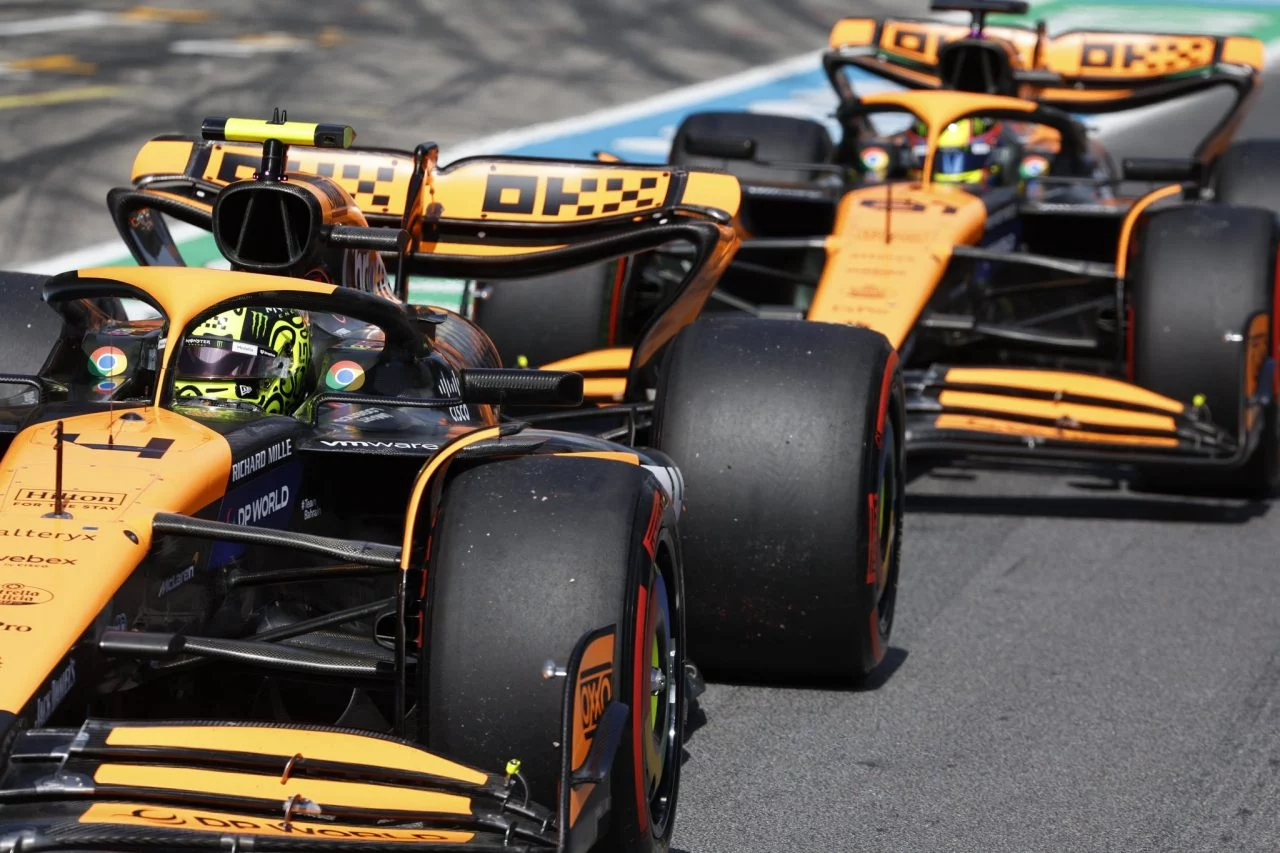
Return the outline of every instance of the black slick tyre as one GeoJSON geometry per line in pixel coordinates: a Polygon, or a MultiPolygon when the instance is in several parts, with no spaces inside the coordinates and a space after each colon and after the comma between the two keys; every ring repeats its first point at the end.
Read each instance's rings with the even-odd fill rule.
{"type": "Polygon", "coordinates": [[[1231,145],[1214,164],[1211,180],[1215,201],[1225,204],[1262,207],[1280,214],[1280,139],[1256,139],[1238,142],[1231,145]]]}
{"type": "MultiPolygon", "coordinates": [[[[1159,210],[1146,217],[1137,234],[1137,249],[1126,280],[1131,302],[1132,377],[1137,384],[1188,405],[1201,400],[1212,422],[1234,436],[1242,433],[1243,402],[1255,391],[1256,371],[1265,356],[1275,357],[1274,318],[1278,237],[1275,216],[1262,208],[1195,204],[1159,210]]],[[[1250,497],[1269,495],[1280,481],[1280,440],[1274,387],[1272,401],[1263,411],[1262,437],[1254,453],[1238,468],[1174,466],[1149,467],[1141,472],[1143,486],[1160,490],[1221,492],[1250,497]]]]}
{"type": "Polygon", "coordinates": [[[427,660],[421,674],[426,706],[424,740],[430,749],[486,770],[500,771],[508,758],[520,758],[533,802],[554,806],[558,794],[563,678],[544,678],[547,660],[564,667],[578,638],[595,629],[616,626],[614,683],[632,713],[613,769],[611,821],[601,849],[651,853],[669,848],[678,792],[685,695],[683,617],[679,546],[671,529],[674,511],[662,505],[651,475],[640,466],[593,458],[530,456],[485,464],[461,473],[448,485],[434,532],[423,637],[427,660]]]}
{"type": "Polygon", "coordinates": [[[477,283],[474,305],[474,321],[494,341],[504,366],[540,367],[552,362],[609,346],[615,331],[622,293],[619,268],[625,272],[626,264],[615,262],[571,269],[548,276],[477,283]]]}
{"type": "Polygon", "coordinates": [[[699,321],[680,333],[665,356],[656,400],[653,443],[677,462],[685,481],[685,509],[680,525],[685,561],[689,656],[712,677],[734,680],[856,683],[866,678],[883,660],[892,626],[898,578],[905,477],[903,455],[904,393],[896,353],[880,333],[838,324],[729,317],[699,321]]]}

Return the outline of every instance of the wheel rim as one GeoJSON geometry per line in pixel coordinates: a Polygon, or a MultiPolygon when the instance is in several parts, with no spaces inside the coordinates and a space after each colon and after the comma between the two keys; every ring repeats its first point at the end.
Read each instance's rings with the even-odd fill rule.
{"type": "Polygon", "coordinates": [[[663,573],[655,565],[647,623],[641,636],[651,652],[643,658],[649,664],[648,671],[636,674],[648,682],[649,701],[642,703],[641,710],[644,716],[640,727],[643,766],[641,780],[644,785],[654,836],[659,837],[664,834],[671,810],[675,770],[678,766],[677,722],[679,689],[678,679],[683,677],[683,672],[677,672],[678,659],[676,641],[673,632],[669,597],[663,573]]]}
{"type": "Polygon", "coordinates": [[[889,428],[885,430],[879,468],[876,523],[878,548],[876,572],[875,604],[878,628],[882,639],[887,639],[892,625],[894,597],[896,585],[892,577],[897,545],[898,520],[901,485],[897,463],[896,433],[890,422],[889,428]]]}

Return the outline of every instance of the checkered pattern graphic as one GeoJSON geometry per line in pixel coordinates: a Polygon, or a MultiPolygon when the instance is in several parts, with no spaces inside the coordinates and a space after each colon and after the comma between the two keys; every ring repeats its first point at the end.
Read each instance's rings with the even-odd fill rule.
{"type": "Polygon", "coordinates": [[[566,207],[572,207],[577,216],[592,216],[600,214],[629,213],[656,206],[660,200],[657,196],[658,177],[623,176],[602,179],[594,177],[555,179],[548,179],[545,192],[544,205],[548,212],[557,212],[563,215],[566,207]]]}
{"type": "MultiPolygon", "coordinates": [[[[1122,76],[1145,77],[1160,76],[1210,66],[1214,58],[1216,43],[1213,38],[1198,36],[1153,36],[1089,34],[1083,36],[1078,49],[1080,72],[1088,76],[1122,76]]],[[[1063,38],[1074,40],[1080,36],[1068,36],[1063,38]]],[[[1070,61],[1064,57],[1064,65],[1071,65],[1070,61]]]]}
{"type": "Polygon", "coordinates": [[[354,163],[340,164],[331,159],[303,156],[291,156],[287,165],[287,170],[314,174],[331,179],[349,193],[359,208],[367,212],[382,212],[382,208],[391,206],[394,198],[397,209],[403,201],[401,197],[405,191],[405,187],[396,185],[396,171],[392,166],[375,163],[354,163]]]}
{"type": "Polygon", "coordinates": [[[1125,55],[1132,63],[1129,67],[1135,70],[1144,70],[1149,73],[1164,74],[1206,66],[1212,62],[1214,51],[1214,43],[1210,40],[1170,39],[1154,39],[1147,44],[1135,44],[1125,55]],[[1133,60],[1140,55],[1141,59],[1133,60]]]}

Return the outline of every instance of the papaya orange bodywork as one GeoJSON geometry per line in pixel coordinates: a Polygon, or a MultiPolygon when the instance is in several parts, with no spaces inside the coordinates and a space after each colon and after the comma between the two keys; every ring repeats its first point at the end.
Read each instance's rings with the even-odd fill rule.
{"type": "Polygon", "coordinates": [[[1126,275],[1130,243],[1134,229],[1143,213],[1154,204],[1181,194],[1183,188],[1179,185],[1169,185],[1152,191],[1134,203],[1127,214],[1122,224],[1115,262],[1116,274],[1119,279],[1126,275]]]}
{"type": "Polygon", "coordinates": [[[630,348],[610,348],[587,352],[543,365],[543,369],[579,372],[586,374],[598,372],[624,372],[629,368],[632,352],[630,348]]]}
{"type": "Polygon", "coordinates": [[[1042,426],[1016,421],[1008,421],[990,417],[950,414],[944,414],[935,419],[933,425],[935,429],[998,434],[1093,443],[1153,447],[1174,448],[1178,446],[1178,438],[1113,433],[1093,432],[1077,429],[1042,426]]]}
{"type": "Polygon", "coordinates": [[[132,169],[132,180],[143,176],[182,175],[187,168],[193,149],[193,143],[185,140],[173,140],[157,139],[145,143],[136,156],[132,169]]]}
{"type": "MultiPolygon", "coordinates": [[[[585,764],[593,741],[595,722],[592,709],[614,699],[614,676],[615,634],[608,633],[592,640],[585,649],[578,670],[578,679],[574,691],[574,709],[572,721],[571,770],[576,770],[585,764]]],[[[595,785],[572,785],[569,794],[569,823],[573,826],[595,785]]]]}
{"type": "Polygon", "coordinates": [[[278,803],[294,795],[300,795],[319,804],[340,804],[349,808],[423,813],[470,814],[470,800],[466,797],[432,791],[372,784],[367,782],[340,782],[298,776],[292,778],[282,787],[279,773],[270,775],[154,765],[106,763],[99,766],[92,777],[96,785],[175,791],[187,791],[234,797],[243,797],[278,803]]]}
{"type": "Polygon", "coordinates": [[[948,384],[1005,387],[1028,390],[1037,390],[1090,397],[1122,403],[1131,403],[1164,410],[1178,415],[1186,411],[1183,403],[1123,381],[1093,375],[1063,371],[999,368],[950,368],[943,377],[948,384]]]}
{"type": "MultiPolygon", "coordinates": [[[[149,551],[153,515],[158,512],[196,513],[224,497],[232,460],[231,448],[221,434],[158,405],[64,417],[62,490],[70,520],[44,517],[54,509],[56,424],[44,421],[15,435],[0,465],[0,604],[6,604],[5,617],[30,631],[0,631],[0,656],[5,670],[0,682],[0,711],[19,712],[55,669],[59,661],[90,626],[149,551]],[[155,439],[168,443],[162,457],[127,452],[106,453],[94,446],[143,447],[155,439]],[[27,638],[38,633],[39,643],[27,638]]],[[[212,270],[132,267],[84,270],[80,276],[111,279],[137,284],[163,307],[173,330],[184,329],[208,304],[243,294],[282,289],[329,293],[334,286],[212,270]]],[[[175,347],[166,347],[158,384],[162,387],[175,347]]]]}
{"type": "Polygon", "coordinates": [[[893,185],[891,192],[882,186],[856,190],[844,195],[838,210],[832,237],[827,240],[827,262],[807,314],[809,320],[861,325],[883,333],[895,347],[900,347],[911,331],[945,271],[954,245],[976,243],[982,236],[986,220],[985,206],[975,196],[948,188],[925,189],[917,185],[893,185]]]}
{"type": "MultiPolygon", "coordinates": [[[[567,163],[524,162],[499,158],[468,158],[438,170],[433,168],[419,197],[420,215],[465,220],[564,224],[647,213],[666,203],[721,210],[733,216],[741,203],[738,181],[730,175],[707,172],[689,172],[683,182],[673,185],[671,169],[604,162],[567,163]]],[[[289,148],[288,171],[327,177],[347,192],[364,213],[401,217],[408,202],[414,159],[408,152],[368,149],[324,149],[295,145],[289,148]]],[[[131,180],[142,184],[156,177],[182,175],[217,186],[252,178],[261,160],[261,146],[241,143],[219,143],[208,146],[208,156],[201,164],[195,154],[203,144],[190,140],[151,139],[135,158],[131,180]]],[[[460,251],[445,244],[447,254],[466,255],[494,254],[493,250],[460,251]]]]}
{"type": "Polygon", "coordinates": [[[1001,414],[1013,414],[1100,426],[1141,430],[1159,430],[1173,432],[1175,425],[1173,417],[1106,407],[1059,401],[1032,399],[966,391],[944,390],[939,394],[939,402],[945,408],[972,409],[1001,414]]]}
{"type": "Polygon", "coordinates": [[[290,758],[294,755],[324,755],[326,760],[434,775],[481,785],[487,780],[484,774],[418,749],[393,741],[346,733],[266,726],[136,726],[122,725],[113,728],[106,737],[106,745],[120,747],[152,747],[206,750],[290,758]]]}
{"type": "Polygon", "coordinates": [[[63,493],[72,519],[44,518],[54,508],[55,456],[54,424],[41,422],[16,436],[0,467],[0,487],[4,525],[0,533],[0,603],[33,588],[39,600],[20,608],[20,622],[41,639],[30,643],[27,633],[0,630],[0,658],[4,663],[4,678],[0,680],[0,709],[18,713],[146,555],[150,542],[151,518],[157,511],[194,513],[223,497],[232,459],[229,445],[219,434],[184,417],[162,409],[130,411],[141,420],[126,420],[116,413],[103,412],[64,419],[64,433],[77,439],[63,441],[63,493]],[[106,445],[109,436],[116,444],[140,446],[155,438],[173,441],[161,459],[150,459],[131,455],[126,464],[88,445],[106,445]]]}

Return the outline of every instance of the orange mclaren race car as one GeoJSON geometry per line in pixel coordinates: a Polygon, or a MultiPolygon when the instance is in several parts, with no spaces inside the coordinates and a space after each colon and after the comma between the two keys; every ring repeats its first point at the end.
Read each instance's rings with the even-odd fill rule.
{"type": "MultiPolygon", "coordinates": [[[[626,392],[606,405],[555,411],[510,392],[499,424],[511,418],[626,444],[660,467],[699,508],[702,520],[679,543],[705,555],[684,565],[689,656],[710,674],[751,679],[862,680],[884,660],[891,629],[898,571],[902,497],[903,389],[896,356],[882,334],[829,324],[817,348],[811,323],[770,323],[711,345],[719,360],[756,364],[750,386],[708,387],[670,366],[683,358],[670,343],[695,321],[739,244],[732,222],[741,195],[736,177],[707,170],[513,158],[469,158],[438,168],[434,144],[408,152],[347,148],[350,139],[319,140],[312,125],[223,119],[207,121],[202,139],[162,138],[148,142],[136,158],[132,187],[114,190],[108,200],[118,227],[141,264],[155,266],[182,262],[165,224],[170,217],[209,229],[235,269],[329,281],[381,295],[403,311],[415,275],[490,280],[547,274],[575,282],[578,271],[674,244],[689,247],[683,275],[672,281],[619,371],[626,392]],[[724,465],[693,480],[660,460],[701,449],[724,465]],[[269,154],[291,144],[269,171],[261,162],[264,141],[269,154]],[[705,554],[707,535],[722,543],[717,553],[705,554]],[[396,273],[394,287],[383,264],[384,255],[396,273]],[[655,417],[665,418],[665,434],[655,433],[655,417]]],[[[409,415],[378,415],[345,420],[334,447],[370,447],[414,441],[409,415]]],[[[454,314],[436,344],[460,333],[495,367],[499,360],[487,338],[454,314]]],[[[476,593],[487,600],[507,582],[477,565],[476,593]]],[[[346,391],[348,378],[331,365],[320,372],[333,392],[346,391]]],[[[540,536],[576,537],[572,520],[547,524],[540,536]]],[[[340,358],[364,366],[379,356],[348,345],[340,358]]],[[[413,443],[400,462],[410,472],[426,454],[413,443]]],[[[563,547],[538,539],[529,546],[554,555],[563,547]]]]}
{"type": "MultiPolygon", "coordinates": [[[[1269,493],[1280,478],[1276,313],[1276,210],[1280,210],[1280,140],[1229,144],[1259,81],[1264,52],[1256,38],[1151,33],[1071,32],[1049,37],[1044,28],[986,27],[987,12],[1025,13],[1026,2],[935,2],[935,10],[970,10],[971,25],[909,19],[848,19],[835,25],[824,64],[840,98],[838,142],[819,123],[796,118],[742,113],[694,113],[677,128],[670,159],[675,165],[725,169],[742,180],[743,202],[735,223],[744,241],[709,302],[718,318],[692,326],[673,346],[682,353],[752,317],[803,318],[813,324],[814,342],[830,322],[879,330],[895,346],[906,372],[907,452],[1124,462],[1151,487],[1269,493]],[[1230,110],[1188,158],[1114,162],[1068,110],[1111,111],[1136,107],[1217,87],[1233,94],[1230,110]],[[856,67],[908,88],[858,97],[848,72],[856,67]]],[[[511,325],[512,311],[543,318],[529,300],[535,288],[478,287],[473,313],[504,353],[526,353],[533,364],[605,374],[626,364],[632,322],[688,261],[664,249],[622,271],[621,297],[559,339],[533,339],[511,325]]],[[[705,387],[751,387],[757,368],[749,360],[726,360],[700,368],[705,387]]],[[[665,444],[691,481],[708,473],[677,444],[665,444]]],[[[613,280],[597,270],[597,291],[610,294],[613,280]]]]}
{"type": "MultiPolygon", "coordinates": [[[[579,404],[583,379],[572,372],[501,370],[489,339],[461,317],[378,296],[386,274],[376,249],[407,245],[401,233],[367,226],[344,189],[325,178],[283,173],[295,125],[268,126],[255,180],[233,182],[216,196],[214,230],[241,271],[166,266],[84,269],[41,280],[4,274],[9,337],[49,351],[33,373],[0,373],[0,747],[0,841],[11,850],[386,850],[417,844],[483,850],[666,850],[674,823],[687,695],[678,473],[660,452],[510,420],[501,406],[579,404]],[[311,279],[271,274],[303,267],[311,279]],[[23,299],[35,285],[47,307],[23,299]]],[[[545,269],[684,233],[697,241],[713,271],[736,237],[711,214],[670,204],[658,231],[602,229],[586,218],[532,243],[518,230],[480,242],[478,233],[512,223],[487,211],[486,175],[509,164],[482,160],[437,181],[425,155],[409,162],[417,217],[448,208],[432,243],[415,242],[411,261],[490,271],[496,254],[545,269]]],[[[668,201],[736,198],[734,178],[681,172],[668,201]]],[[[165,250],[163,220],[135,207],[128,232],[156,252],[165,250]]],[[[343,146],[350,128],[306,126],[308,144],[343,146]]],[[[216,139],[253,137],[264,124],[228,121],[208,130],[216,139]]],[[[193,144],[165,142],[157,149],[172,162],[193,144]]],[[[228,155],[213,142],[201,154],[228,155]]]]}

